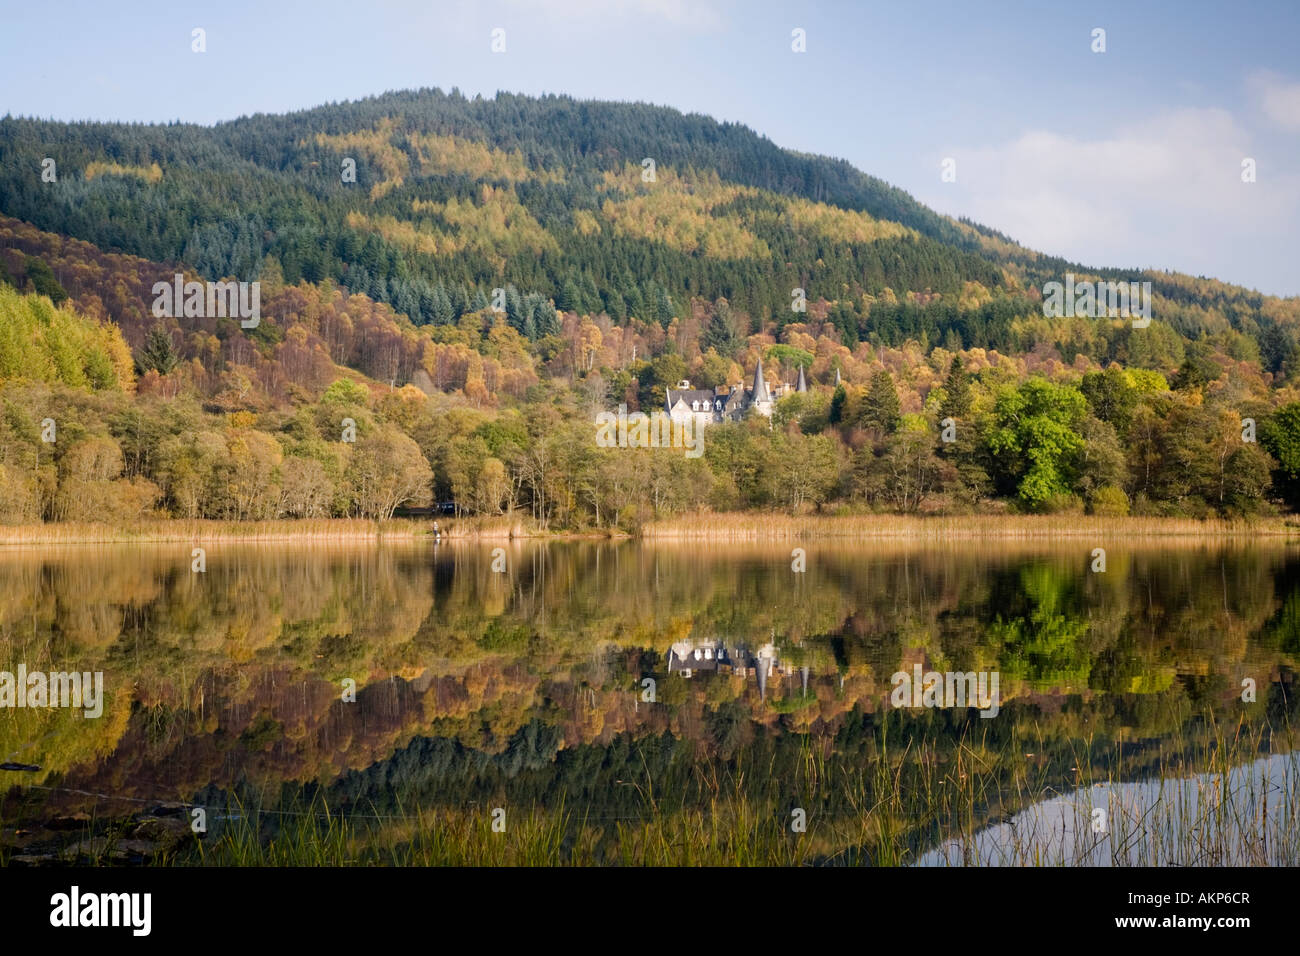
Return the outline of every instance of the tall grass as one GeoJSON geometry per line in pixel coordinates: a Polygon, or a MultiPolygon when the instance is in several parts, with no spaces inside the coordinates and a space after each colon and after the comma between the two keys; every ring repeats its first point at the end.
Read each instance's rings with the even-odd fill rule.
{"type": "Polygon", "coordinates": [[[1247,520],[1066,515],[962,515],[940,516],[866,515],[816,515],[798,516],[776,513],[709,513],[688,515],[648,523],[641,528],[641,536],[648,539],[793,539],[818,537],[893,538],[1038,538],[1085,537],[1095,539],[1131,539],[1152,537],[1300,535],[1300,526],[1294,518],[1247,520]]]}
{"type": "MultiPolygon", "coordinates": [[[[329,807],[323,799],[269,809],[233,804],[221,812],[209,807],[209,835],[149,860],[154,864],[242,866],[621,866],[982,865],[1294,866],[1300,863],[1300,760],[1291,729],[1247,724],[1225,727],[1210,719],[1161,742],[1158,752],[1080,739],[1046,763],[1028,759],[1044,752],[1044,740],[1016,739],[994,745],[983,725],[958,739],[914,736],[901,724],[884,723],[866,761],[837,761],[811,739],[782,798],[754,797],[745,774],[763,773],[759,767],[709,777],[705,799],[684,805],[681,794],[662,794],[649,779],[634,783],[640,808],[614,817],[594,806],[502,804],[506,811],[503,830],[493,828],[493,806],[414,808],[329,807]],[[1094,827],[1097,807],[1107,811],[1103,828],[1094,827]],[[801,810],[807,826],[801,833],[792,824],[801,810]]],[[[114,840],[129,828],[103,817],[72,843],[95,864],[120,863],[114,840]]]]}
{"type": "MultiPolygon", "coordinates": [[[[1246,520],[1065,515],[981,515],[915,516],[880,514],[794,516],[781,513],[697,513],[645,523],[637,534],[648,540],[781,540],[815,538],[950,540],[989,538],[1043,540],[1062,538],[1123,539],[1128,542],[1140,539],[1203,538],[1300,537],[1300,520],[1294,517],[1246,520]]],[[[0,526],[0,547],[63,544],[241,540],[255,542],[420,539],[433,536],[434,518],[398,518],[386,521],[352,518],[261,520],[257,521],[154,520],[125,525],[69,522],[0,526]]],[[[543,528],[529,516],[507,515],[435,519],[442,539],[502,540],[540,537],[627,537],[609,529],[584,534],[543,528]]]]}
{"type": "Polygon", "coordinates": [[[509,539],[530,537],[545,534],[532,519],[518,516],[443,518],[397,518],[385,521],[356,518],[291,519],[261,521],[175,520],[150,520],[128,525],[117,525],[79,522],[54,522],[0,527],[0,546],[35,546],[57,544],[159,542],[225,540],[260,542],[304,541],[370,541],[380,539],[426,538],[433,536],[435,519],[441,537],[465,539],[509,539]]]}
{"type": "Polygon", "coordinates": [[[428,534],[431,528],[430,522],[400,519],[383,522],[364,519],[314,519],[259,521],[178,520],[140,522],[133,525],[117,525],[71,522],[53,522],[36,525],[0,526],[0,546],[23,546],[56,544],[154,542],[229,540],[233,539],[262,542],[304,540],[370,540],[382,537],[416,537],[428,534]]]}

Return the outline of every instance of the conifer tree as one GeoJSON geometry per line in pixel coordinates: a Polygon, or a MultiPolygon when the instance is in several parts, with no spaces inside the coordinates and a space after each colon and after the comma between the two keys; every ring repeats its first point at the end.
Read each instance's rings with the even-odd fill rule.
{"type": "Polygon", "coordinates": [[[888,433],[896,432],[901,420],[901,406],[892,377],[887,370],[880,370],[873,375],[864,401],[860,420],[864,426],[879,429],[888,433]]]}
{"type": "Polygon", "coordinates": [[[969,415],[972,405],[970,390],[969,377],[965,371],[962,359],[959,354],[952,359],[944,388],[946,396],[940,407],[940,417],[961,420],[969,415]]]}
{"type": "Polygon", "coordinates": [[[141,371],[153,370],[163,375],[170,373],[178,363],[178,357],[173,347],[170,334],[160,326],[155,326],[149,333],[137,359],[141,371]]]}

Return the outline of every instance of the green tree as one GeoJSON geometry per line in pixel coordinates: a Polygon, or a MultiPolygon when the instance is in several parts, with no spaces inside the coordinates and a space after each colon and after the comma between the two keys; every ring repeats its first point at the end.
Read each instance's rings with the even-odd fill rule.
{"type": "Polygon", "coordinates": [[[1023,505],[1033,509],[1041,508],[1053,499],[1070,493],[1078,456],[1085,444],[1078,430],[1088,407],[1083,395],[1073,386],[1057,385],[1040,378],[1032,378],[1017,387],[1003,387],[995,401],[992,426],[985,440],[995,466],[996,477],[1004,490],[1013,491],[1023,505]]]}
{"type": "Polygon", "coordinates": [[[847,392],[844,384],[841,382],[835,389],[833,393],[828,416],[829,423],[836,426],[842,422],[844,406],[847,400],[847,392]]]}
{"type": "Polygon", "coordinates": [[[901,420],[901,405],[892,377],[888,371],[882,369],[872,376],[867,393],[864,398],[859,423],[864,427],[876,429],[889,434],[897,430],[901,420]]]}
{"type": "Polygon", "coordinates": [[[952,418],[960,422],[969,416],[973,402],[971,394],[969,376],[966,372],[960,354],[952,358],[944,387],[945,397],[939,409],[940,418],[952,418]]]}
{"type": "Polygon", "coordinates": [[[1127,373],[1117,364],[1113,363],[1104,371],[1085,374],[1080,384],[1080,390],[1087,400],[1097,418],[1113,426],[1119,435],[1126,435],[1139,397],[1137,389],[1133,386],[1127,373]]]}
{"type": "Polygon", "coordinates": [[[1210,347],[1202,343],[1194,343],[1186,349],[1186,356],[1171,382],[1171,387],[1175,390],[1187,390],[1201,388],[1219,378],[1222,373],[1220,366],[1213,360],[1210,347]]]}
{"type": "Polygon", "coordinates": [[[34,256],[26,256],[25,265],[27,276],[37,294],[48,296],[56,306],[70,297],[58,281],[49,265],[43,260],[34,256]]]}
{"type": "Polygon", "coordinates": [[[640,371],[638,397],[642,412],[664,407],[666,396],[665,388],[675,386],[686,377],[688,371],[684,360],[675,352],[665,352],[657,357],[640,371]]]}
{"type": "Polygon", "coordinates": [[[711,316],[701,336],[700,342],[703,349],[714,349],[718,355],[728,359],[732,358],[740,346],[741,340],[734,327],[731,309],[726,299],[719,298],[716,302],[711,316]]]}
{"type": "Polygon", "coordinates": [[[667,291],[661,288],[657,293],[655,309],[655,317],[661,326],[666,328],[675,316],[675,307],[667,291]]]}
{"type": "Polygon", "coordinates": [[[1292,509],[1300,508],[1300,402],[1283,405],[1259,426],[1259,441],[1278,463],[1273,476],[1275,485],[1292,509]]]}
{"type": "Polygon", "coordinates": [[[177,365],[178,357],[174,349],[170,334],[160,326],[155,326],[149,333],[137,359],[141,373],[152,370],[164,375],[170,373],[177,365]]]}

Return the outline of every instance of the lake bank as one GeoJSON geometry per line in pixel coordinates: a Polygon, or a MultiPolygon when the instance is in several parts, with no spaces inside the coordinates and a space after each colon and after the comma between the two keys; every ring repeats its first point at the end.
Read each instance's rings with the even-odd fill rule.
{"type": "MultiPolygon", "coordinates": [[[[750,512],[698,514],[647,523],[634,533],[619,530],[557,531],[543,530],[524,517],[448,519],[436,522],[439,536],[446,540],[597,540],[639,538],[649,541],[777,541],[833,538],[942,540],[1087,538],[1099,540],[1165,538],[1300,538],[1300,518],[1289,516],[1250,520],[1064,515],[961,515],[939,516],[864,515],[792,515],[750,512]]],[[[386,521],[341,518],[236,522],[209,520],[166,520],[127,525],[84,523],[52,523],[0,527],[0,547],[75,544],[230,541],[263,542],[317,541],[324,543],[356,541],[434,539],[434,520],[397,518],[386,521]]]]}

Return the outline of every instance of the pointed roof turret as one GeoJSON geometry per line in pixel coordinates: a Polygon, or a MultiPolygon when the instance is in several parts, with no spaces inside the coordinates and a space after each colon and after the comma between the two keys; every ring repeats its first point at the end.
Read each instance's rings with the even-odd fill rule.
{"type": "Polygon", "coordinates": [[[835,382],[837,388],[841,383],[841,376],[840,369],[836,365],[835,382]]]}
{"type": "Polygon", "coordinates": [[[770,402],[771,398],[763,375],[763,368],[761,356],[758,361],[751,391],[751,403],[766,402],[770,402]]]}
{"type": "Polygon", "coordinates": [[[798,379],[796,387],[796,391],[800,393],[806,393],[808,390],[805,375],[804,367],[800,364],[799,369],[798,379]]]}

